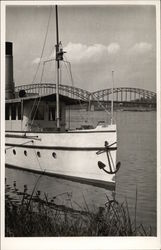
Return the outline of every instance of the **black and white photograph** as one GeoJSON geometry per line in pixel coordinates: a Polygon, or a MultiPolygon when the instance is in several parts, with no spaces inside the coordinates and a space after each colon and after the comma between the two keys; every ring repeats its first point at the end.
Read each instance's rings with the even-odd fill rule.
{"type": "MultiPolygon", "coordinates": [[[[6,243],[13,239],[38,240],[45,240],[46,248],[41,246],[37,249],[64,249],[56,245],[52,248],[47,239],[54,241],[65,239],[74,242],[88,239],[89,245],[79,245],[78,249],[114,249],[138,249],[135,240],[140,239],[143,245],[139,245],[139,249],[159,249],[160,225],[160,214],[158,210],[160,203],[160,96],[160,69],[158,53],[159,49],[158,23],[160,11],[160,2],[156,1],[110,1],[59,1],[2,1],[1,12],[2,16],[1,79],[1,167],[2,196],[1,201],[2,212],[1,217],[1,233],[3,237],[4,249],[17,249],[6,243]],[[107,245],[110,239],[119,244],[116,239],[131,241],[130,245],[123,246],[107,245]],[[146,240],[154,241],[152,246],[146,240]]],[[[76,246],[67,249],[77,249],[76,246]]]]}

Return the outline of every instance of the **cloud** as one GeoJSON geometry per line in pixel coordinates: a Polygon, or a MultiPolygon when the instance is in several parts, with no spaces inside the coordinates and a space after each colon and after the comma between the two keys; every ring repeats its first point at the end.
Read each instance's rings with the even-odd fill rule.
{"type": "Polygon", "coordinates": [[[120,47],[120,45],[116,43],[111,43],[111,44],[107,46],[100,44],[95,44],[88,46],[84,44],[79,43],[75,44],[70,42],[67,45],[64,49],[68,54],[68,59],[73,62],[78,63],[86,61],[91,60],[94,62],[98,62],[102,57],[107,55],[110,54],[115,54],[119,51],[120,47]]]}
{"type": "Polygon", "coordinates": [[[53,53],[48,57],[44,57],[40,58],[40,57],[35,58],[32,62],[32,64],[39,64],[40,62],[44,62],[48,60],[53,59],[54,61],[55,57],[55,53],[53,53]]]}
{"type": "MultiPolygon", "coordinates": [[[[68,60],[75,63],[83,63],[91,60],[92,62],[96,63],[100,61],[103,57],[106,58],[106,55],[112,55],[117,54],[120,49],[120,45],[117,43],[112,43],[107,46],[100,44],[95,44],[88,46],[84,44],[78,43],[71,43],[70,41],[64,49],[67,53],[68,60]]],[[[52,58],[55,58],[55,53],[52,53],[48,58],[46,57],[41,58],[39,57],[35,58],[32,62],[33,66],[35,64],[39,64],[39,63],[52,58]]]]}
{"type": "Polygon", "coordinates": [[[141,43],[136,43],[130,50],[130,52],[135,53],[137,53],[141,54],[149,52],[152,48],[152,44],[144,42],[139,42],[141,43]]]}
{"type": "Polygon", "coordinates": [[[120,45],[117,43],[112,43],[106,48],[108,49],[108,53],[111,54],[116,54],[120,49],[120,45]]]}

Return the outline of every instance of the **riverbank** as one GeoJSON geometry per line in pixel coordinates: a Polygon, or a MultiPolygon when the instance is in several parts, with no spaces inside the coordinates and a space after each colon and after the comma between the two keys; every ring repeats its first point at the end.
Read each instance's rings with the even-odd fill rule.
{"type": "Polygon", "coordinates": [[[65,205],[58,205],[54,202],[54,198],[49,201],[47,194],[42,195],[39,190],[33,189],[32,194],[28,194],[26,184],[22,193],[16,187],[16,183],[14,183],[13,188],[6,184],[5,207],[5,237],[25,237],[56,236],[152,236],[153,234],[150,227],[147,231],[142,224],[137,225],[137,200],[136,198],[135,211],[135,215],[134,219],[131,218],[127,202],[119,203],[114,199],[110,200],[107,195],[107,201],[104,206],[100,207],[95,211],[91,211],[88,206],[88,202],[84,198],[85,208],[83,211],[81,208],[77,210],[72,207],[72,201],[70,207],[65,205]]]}

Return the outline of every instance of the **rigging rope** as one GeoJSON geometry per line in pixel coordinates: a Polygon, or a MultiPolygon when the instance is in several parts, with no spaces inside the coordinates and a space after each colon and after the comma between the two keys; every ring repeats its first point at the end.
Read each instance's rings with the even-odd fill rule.
{"type": "Polygon", "coordinates": [[[74,82],[71,68],[71,64],[67,59],[65,55],[64,54],[65,60],[63,60],[64,63],[67,70],[67,72],[69,72],[71,80],[72,85],[74,88],[74,82]],[[68,69],[67,65],[68,63],[69,67],[68,69]]]}
{"type": "MultiPolygon", "coordinates": [[[[64,63],[67,70],[67,73],[69,73],[71,79],[72,87],[74,87],[74,83],[71,67],[71,63],[68,61],[66,56],[64,54],[65,60],[63,60],[64,63]],[[67,63],[69,66],[70,67],[67,67],[67,63]]],[[[80,99],[78,99],[79,103],[79,104],[82,110],[84,108],[82,104],[80,99]]],[[[84,115],[83,117],[80,111],[80,113],[81,119],[84,120],[84,115]]]]}
{"type": "Polygon", "coordinates": [[[47,29],[45,35],[44,42],[41,54],[39,63],[38,64],[36,72],[33,79],[32,84],[33,84],[35,80],[40,66],[44,51],[46,43],[48,33],[50,21],[52,10],[52,6],[50,9],[50,12],[47,25],[47,29]]]}
{"type": "Polygon", "coordinates": [[[98,97],[93,96],[93,97],[100,107],[104,109],[104,111],[108,114],[110,114],[110,112],[106,109],[104,105],[102,105],[98,99],[96,98],[98,97]]]}
{"type": "MultiPolygon", "coordinates": [[[[68,72],[69,72],[71,79],[72,85],[74,88],[74,82],[71,69],[71,63],[68,61],[66,56],[64,56],[65,58],[66,59],[62,61],[64,62],[68,72]],[[66,62],[69,66],[68,68],[66,64],[66,62]]],[[[110,113],[106,108],[105,106],[101,104],[97,98],[98,97],[93,96],[95,100],[95,102],[96,100],[100,108],[101,107],[109,116],[110,114],[110,113]]],[[[79,100],[79,104],[82,109],[83,109],[83,106],[80,99],[79,100]]],[[[88,110],[88,116],[89,114],[89,108],[88,110]]],[[[87,120],[88,122],[88,118],[89,118],[87,115],[87,120]]]]}
{"type": "MultiPolygon", "coordinates": [[[[48,33],[49,27],[52,12],[52,8],[51,6],[49,16],[47,24],[47,29],[45,35],[44,42],[41,54],[39,63],[38,64],[36,72],[33,79],[32,83],[34,83],[35,80],[37,76],[38,71],[40,67],[41,62],[42,60],[45,47],[48,33]]],[[[67,60],[65,56],[65,58],[66,60],[63,60],[64,63],[67,70],[67,73],[69,73],[71,80],[72,85],[74,88],[74,82],[72,73],[71,68],[71,63],[68,61],[67,60]],[[67,66],[68,63],[68,68],[67,66]]],[[[38,101],[37,106],[34,112],[33,118],[31,124],[32,127],[33,123],[33,122],[41,99],[41,95],[38,101]]],[[[110,112],[100,103],[98,99],[94,96],[95,100],[96,100],[100,107],[104,109],[106,113],[110,114],[110,112]]],[[[44,72],[44,69],[45,63],[43,63],[42,74],[41,73],[40,84],[42,81],[43,76],[44,72]]],[[[84,108],[82,104],[80,99],[78,99],[79,103],[79,104],[82,110],[84,108]]],[[[33,109],[36,104],[36,100],[35,100],[31,111],[30,114],[31,115],[33,111],[33,109]]],[[[62,80],[61,70],[60,73],[60,80],[62,80]]],[[[87,115],[87,122],[89,117],[87,115]]],[[[79,115],[82,117],[82,114],[79,115]]],[[[84,116],[83,119],[84,121],[84,116]]],[[[89,113],[89,110],[88,111],[89,113]]]]}
{"type": "Polygon", "coordinates": [[[43,66],[41,75],[40,82],[41,84],[42,82],[42,80],[44,72],[45,66],[45,62],[43,62],[43,66]]]}
{"type": "MultiPolygon", "coordinates": [[[[40,58],[40,60],[37,67],[32,83],[33,84],[37,76],[38,71],[40,67],[41,62],[42,60],[45,47],[48,33],[50,21],[52,12],[52,8],[51,6],[49,16],[47,24],[47,29],[45,35],[43,46],[40,58]]],[[[34,119],[35,119],[36,113],[38,109],[40,103],[41,97],[40,95],[40,99],[39,97],[37,104],[36,103],[37,99],[35,99],[31,110],[29,115],[30,119],[33,111],[33,109],[34,111],[32,122],[31,120],[31,127],[32,127],[34,119]],[[34,109],[34,108],[36,104],[36,109],[34,110],[34,109]]],[[[44,70],[44,62],[43,64],[43,68],[41,76],[40,82],[41,84],[43,76],[44,70]]]]}
{"type": "Polygon", "coordinates": [[[41,100],[41,95],[38,99],[38,103],[37,104],[34,112],[32,121],[31,122],[31,127],[32,127],[36,114],[37,111],[41,100]]]}
{"type": "MultiPolygon", "coordinates": [[[[33,142],[33,140],[32,140],[25,142],[18,145],[24,145],[28,143],[33,142]]],[[[8,150],[16,147],[17,146],[12,146],[7,148],[4,150],[8,150]]]]}
{"type": "MultiPolygon", "coordinates": [[[[66,59],[62,61],[64,62],[68,72],[69,72],[71,79],[72,85],[74,88],[74,82],[72,74],[71,65],[71,64],[67,59],[67,57],[64,58],[66,59]],[[68,68],[66,64],[66,62],[69,66],[68,68]]],[[[110,114],[110,112],[106,109],[104,105],[101,104],[97,98],[98,97],[93,96],[94,98],[97,102],[100,108],[101,107],[109,116],[110,114]]],[[[81,109],[83,109],[83,106],[80,99],[78,100],[79,102],[79,106],[80,104],[81,109]]],[[[89,114],[89,110],[88,108],[88,113],[87,120],[88,122],[89,114]]],[[[81,114],[81,119],[82,117],[84,121],[84,116],[83,118],[81,114]]]]}
{"type": "Polygon", "coordinates": [[[35,98],[34,102],[30,111],[29,116],[31,120],[31,115],[33,111],[34,107],[36,104],[37,99],[35,98]]]}

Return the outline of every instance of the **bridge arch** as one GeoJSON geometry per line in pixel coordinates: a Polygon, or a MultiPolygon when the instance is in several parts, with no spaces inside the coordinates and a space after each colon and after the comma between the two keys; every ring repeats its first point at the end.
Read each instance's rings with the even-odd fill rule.
{"type": "MultiPolygon", "coordinates": [[[[126,101],[139,100],[143,100],[147,99],[151,100],[156,101],[156,93],[148,90],[138,88],[122,87],[118,87],[113,89],[114,97],[114,101],[126,101]]],[[[107,100],[107,101],[111,99],[112,94],[112,90],[110,87],[109,89],[105,89],[96,91],[92,93],[92,98],[93,100],[96,99],[101,101],[102,99],[103,101],[107,100]]]]}
{"type": "MultiPolygon", "coordinates": [[[[100,90],[94,92],[90,92],[77,87],[66,85],[59,85],[59,90],[60,94],[76,99],[82,100],[85,101],[95,101],[97,100],[102,101],[106,101],[111,100],[112,93],[112,89],[111,88],[100,90]]],[[[148,90],[138,88],[122,87],[118,87],[113,89],[114,97],[114,101],[122,102],[123,101],[144,100],[148,100],[151,102],[156,102],[156,93],[148,90]]],[[[15,88],[15,92],[19,92],[21,89],[25,90],[27,94],[51,94],[56,93],[56,84],[54,83],[38,83],[36,84],[31,84],[16,86],[15,88]]]]}
{"type": "MultiPolygon", "coordinates": [[[[24,90],[29,94],[40,94],[38,95],[45,94],[51,94],[56,93],[56,84],[54,83],[40,83],[36,84],[32,84],[17,86],[15,88],[15,92],[18,92],[23,89],[24,90]]],[[[59,85],[59,93],[66,96],[76,99],[81,99],[79,100],[87,101],[90,99],[91,93],[88,91],[84,90],[80,88],[75,87],[67,85],[59,85]]]]}

